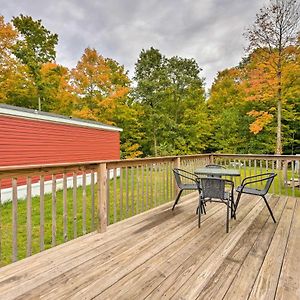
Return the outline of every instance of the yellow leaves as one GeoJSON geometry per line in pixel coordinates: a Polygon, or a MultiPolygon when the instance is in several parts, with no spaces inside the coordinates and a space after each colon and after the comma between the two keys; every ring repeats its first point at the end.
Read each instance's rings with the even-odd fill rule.
{"type": "Polygon", "coordinates": [[[11,48],[15,41],[17,36],[17,32],[15,31],[10,23],[5,23],[4,18],[3,16],[0,16],[0,53],[1,55],[9,49],[11,48]]]}
{"type": "Polygon", "coordinates": [[[262,111],[258,112],[258,111],[253,110],[247,113],[248,115],[256,118],[254,122],[252,122],[249,126],[250,131],[255,134],[257,134],[261,131],[263,130],[264,126],[265,126],[270,123],[273,117],[273,115],[272,115],[267,112],[262,111]]]}
{"type": "Polygon", "coordinates": [[[128,159],[132,159],[140,157],[143,153],[143,152],[139,150],[140,146],[138,143],[127,145],[130,143],[126,142],[124,146],[125,158],[128,159]]]}
{"type": "Polygon", "coordinates": [[[98,121],[98,118],[95,116],[93,111],[87,107],[84,107],[80,110],[74,110],[72,114],[74,117],[78,117],[78,118],[91,120],[98,121]]]}

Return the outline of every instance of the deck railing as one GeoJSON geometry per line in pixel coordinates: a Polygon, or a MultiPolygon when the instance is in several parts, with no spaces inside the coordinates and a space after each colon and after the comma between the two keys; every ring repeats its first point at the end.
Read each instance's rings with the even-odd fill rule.
{"type": "Polygon", "coordinates": [[[197,167],[201,167],[209,163],[218,163],[227,167],[239,169],[242,177],[234,179],[236,185],[246,176],[272,171],[278,174],[270,192],[286,195],[300,196],[300,185],[299,156],[243,155],[202,154],[200,155],[176,156],[127,160],[91,162],[71,164],[49,165],[0,167],[0,266],[44,250],[93,231],[104,232],[108,225],[140,213],[174,199],[177,189],[172,172],[173,167],[180,167],[193,172],[197,167]]]}

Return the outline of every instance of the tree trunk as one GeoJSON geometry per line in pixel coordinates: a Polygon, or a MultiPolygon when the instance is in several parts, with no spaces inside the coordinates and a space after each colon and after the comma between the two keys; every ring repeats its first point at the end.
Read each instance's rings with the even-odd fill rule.
{"type": "Polygon", "coordinates": [[[154,152],[156,158],[158,156],[157,147],[157,141],[156,134],[155,131],[153,136],[154,138],[154,152]]]}
{"type": "Polygon", "coordinates": [[[281,99],[278,99],[277,104],[277,132],[276,149],[276,153],[277,155],[281,155],[282,153],[282,127],[281,123],[282,107],[282,103],[281,99]]]}
{"type": "Polygon", "coordinates": [[[281,83],[282,79],[281,66],[281,55],[279,52],[279,60],[277,70],[277,79],[278,83],[277,98],[277,132],[276,149],[276,153],[277,155],[281,155],[282,153],[282,127],[281,123],[282,115],[282,90],[281,83]]]}
{"type": "MultiPolygon", "coordinates": [[[[281,81],[282,77],[281,72],[281,59],[279,58],[278,68],[277,75],[278,84],[277,99],[277,130],[276,149],[276,153],[274,154],[281,155],[282,153],[282,126],[281,122],[282,116],[282,94],[281,81]]],[[[277,169],[280,170],[282,166],[281,167],[281,162],[279,159],[277,162],[277,169]]]]}

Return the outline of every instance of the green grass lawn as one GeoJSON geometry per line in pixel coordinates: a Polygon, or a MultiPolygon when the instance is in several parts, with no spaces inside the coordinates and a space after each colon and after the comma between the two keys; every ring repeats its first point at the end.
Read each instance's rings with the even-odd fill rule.
{"type": "MultiPolygon", "coordinates": [[[[109,181],[109,193],[108,220],[110,224],[129,217],[174,199],[174,184],[171,169],[164,171],[161,169],[144,169],[143,174],[141,169],[130,169],[122,171],[122,179],[118,178],[109,181]]],[[[96,229],[98,221],[97,216],[97,187],[95,184],[94,209],[92,210],[91,189],[91,185],[86,187],[86,231],[83,230],[84,225],[83,220],[83,192],[81,186],[77,190],[76,236],[80,236],[96,229]],[[92,223],[92,212],[94,210],[94,227],[92,223]]],[[[12,203],[8,202],[0,205],[1,243],[1,250],[0,265],[4,265],[11,262],[12,250],[12,203]]],[[[18,203],[18,259],[26,257],[26,245],[27,241],[26,232],[26,201],[21,199],[18,203]]],[[[40,249],[40,201],[39,197],[32,197],[32,253],[38,253],[40,249]]],[[[52,247],[52,194],[45,194],[45,237],[44,241],[46,249],[52,247]]],[[[293,193],[292,187],[283,185],[283,176],[282,171],[276,171],[277,176],[270,190],[271,193],[286,195],[294,195],[300,198],[300,191],[299,187],[295,188],[293,193]]],[[[56,245],[64,242],[63,231],[63,191],[57,191],[56,245]]],[[[73,189],[69,188],[67,192],[67,209],[68,213],[67,226],[67,236],[69,241],[74,238],[73,197],[73,189]]],[[[236,186],[239,184],[242,178],[262,172],[271,171],[264,168],[242,167],[240,168],[241,178],[234,178],[236,186]]],[[[291,178],[292,174],[289,170],[287,178],[291,178]]]]}
{"type": "MultiPolygon", "coordinates": [[[[120,177],[110,180],[108,191],[109,195],[108,216],[108,223],[111,224],[157,206],[171,200],[174,194],[174,188],[171,176],[171,170],[168,170],[168,175],[163,170],[144,170],[143,175],[141,170],[133,169],[123,170],[121,181],[120,177]],[[168,183],[169,188],[166,187],[168,183]]],[[[91,185],[86,187],[86,223],[84,227],[83,218],[83,190],[81,186],[77,188],[76,214],[74,218],[73,203],[73,188],[67,189],[67,239],[70,240],[75,237],[74,230],[77,237],[96,230],[98,222],[97,211],[98,207],[97,198],[97,184],[94,187],[94,208],[92,209],[91,185]],[[76,230],[74,227],[74,219],[76,220],[76,230]],[[92,221],[94,218],[94,227],[92,221]]],[[[12,255],[12,203],[8,202],[0,205],[0,217],[1,248],[0,266],[10,263],[12,255]]],[[[18,233],[17,237],[18,245],[18,259],[26,258],[26,246],[27,242],[26,231],[26,200],[18,200],[18,233]]],[[[32,254],[40,252],[40,196],[32,197],[32,254]]],[[[45,194],[44,207],[45,221],[45,225],[44,229],[45,233],[44,238],[45,249],[52,248],[52,194],[45,194]]],[[[61,190],[56,192],[56,245],[60,244],[64,242],[63,225],[63,191],[61,190]]]]}

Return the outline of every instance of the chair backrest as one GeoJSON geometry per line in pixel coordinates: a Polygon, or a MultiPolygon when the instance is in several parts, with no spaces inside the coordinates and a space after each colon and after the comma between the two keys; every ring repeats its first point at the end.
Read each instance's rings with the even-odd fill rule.
{"type": "MultiPolygon", "coordinates": [[[[188,184],[189,186],[192,184],[193,184],[198,186],[198,182],[196,180],[197,176],[194,174],[182,169],[176,168],[174,168],[173,171],[175,177],[176,183],[180,189],[183,189],[187,187],[188,184]]],[[[191,189],[190,186],[189,189],[191,189]]]]}
{"type": "Polygon", "coordinates": [[[225,191],[225,184],[226,180],[220,178],[212,177],[208,177],[204,178],[200,178],[200,180],[202,191],[202,196],[205,198],[211,198],[220,199],[224,199],[225,191]]]}
{"type": "Polygon", "coordinates": [[[174,168],[173,171],[175,178],[176,183],[179,188],[183,187],[182,186],[182,182],[181,178],[180,174],[181,176],[180,172],[181,170],[177,168],[174,168]]]}
{"type": "Polygon", "coordinates": [[[261,180],[266,180],[266,183],[264,189],[262,191],[265,193],[263,194],[267,194],[274,179],[277,175],[278,174],[272,173],[266,173],[268,174],[264,174],[268,176],[264,178],[261,180]]]}

